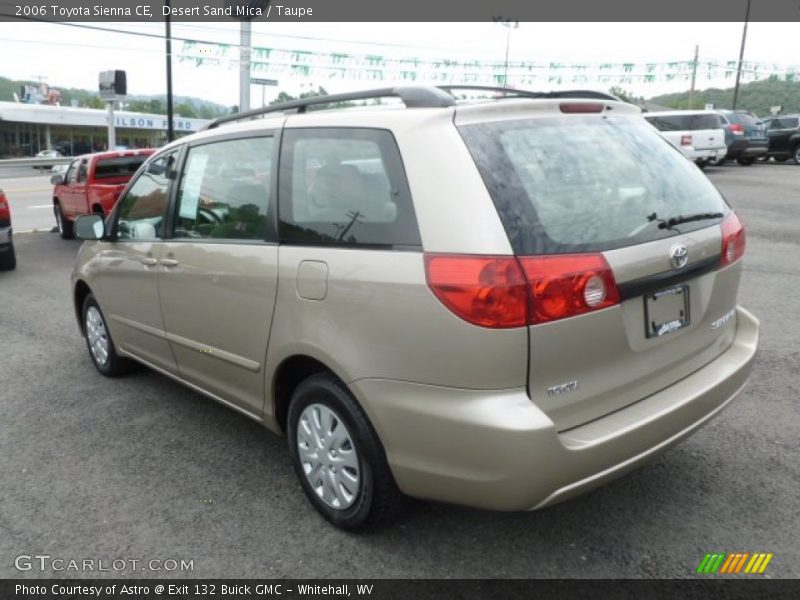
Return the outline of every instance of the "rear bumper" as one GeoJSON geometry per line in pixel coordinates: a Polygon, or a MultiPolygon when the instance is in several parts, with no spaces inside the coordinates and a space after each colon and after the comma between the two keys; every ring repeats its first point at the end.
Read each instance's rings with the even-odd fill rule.
{"type": "Polygon", "coordinates": [[[742,139],[733,141],[728,148],[727,157],[731,159],[744,158],[742,157],[755,158],[766,155],[768,148],[768,142],[765,140],[757,140],[742,139]]]}
{"type": "Polygon", "coordinates": [[[724,157],[728,153],[727,145],[714,148],[700,149],[693,148],[688,152],[688,156],[694,160],[703,159],[715,159],[724,157]]]}
{"type": "Polygon", "coordinates": [[[759,326],[756,317],[738,307],[734,342],[726,351],[709,364],[679,382],[632,405],[594,421],[559,433],[550,419],[530,401],[524,388],[496,391],[463,390],[388,380],[365,379],[349,385],[363,405],[383,442],[392,471],[401,490],[412,496],[498,510],[536,509],[571,498],[626,473],[687,436],[717,414],[743,388],[751,370],[758,344],[759,326]]]}

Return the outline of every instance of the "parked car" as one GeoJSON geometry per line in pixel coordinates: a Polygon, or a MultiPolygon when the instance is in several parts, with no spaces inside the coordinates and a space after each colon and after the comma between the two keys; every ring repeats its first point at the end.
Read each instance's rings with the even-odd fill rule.
{"type": "Polygon", "coordinates": [[[53,209],[58,230],[62,238],[71,239],[74,235],[73,227],[75,219],[80,215],[93,214],[108,215],[120,194],[136,171],[155,150],[149,149],[105,152],[81,156],[75,159],[64,174],[56,174],[51,177],[51,182],[54,186],[53,195],[53,209]]]}
{"type": "Polygon", "coordinates": [[[727,160],[736,160],[739,165],[750,166],[757,160],[766,156],[768,149],[768,140],[763,122],[754,114],[745,110],[720,110],[719,112],[725,132],[725,140],[728,150],[726,156],[717,160],[714,164],[721,165],[727,160]]]}
{"type": "MultiPolygon", "coordinates": [[[[49,150],[43,150],[37,153],[33,158],[60,158],[63,156],[57,150],[51,149],[49,150]]],[[[42,163],[44,164],[35,165],[34,169],[40,170],[52,168],[53,164],[42,163]]]]}
{"type": "Polygon", "coordinates": [[[16,266],[16,257],[13,242],[13,235],[9,202],[4,192],[0,188],[0,270],[13,270],[16,266]]]}
{"type": "Polygon", "coordinates": [[[766,122],[767,128],[767,134],[769,143],[767,156],[774,158],[777,162],[783,162],[791,158],[796,164],[800,165],[800,115],[781,115],[771,118],[766,122]]]}
{"type": "Polygon", "coordinates": [[[685,156],[696,163],[700,168],[704,168],[709,162],[718,160],[725,157],[728,151],[725,141],[725,133],[719,114],[713,111],[700,111],[680,110],[674,111],[649,112],[644,114],[645,120],[658,129],[666,139],[683,152],[685,156]]]}
{"type": "Polygon", "coordinates": [[[362,530],[390,519],[406,495],[498,510],[534,509],[557,503],[626,473],[699,428],[727,405],[745,385],[757,349],[759,321],[736,303],[745,246],[744,226],[711,182],[643,120],[638,108],[594,92],[533,93],[508,89],[503,100],[459,103],[443,88],[418,86],[310,98],[261,109],[262,118],[227,126],[249,113],[220,118],[206,130],[171,143],[152,156],[132,180],[108,220],[92,214],[78,218],[75,232],[84,240],[72,276],[75,312],[92,361],[102,375],[119,376],[137,361],[247,415],[288,439],[288,451],[303,490],[316,509],[339,527],[362,530]],[[388,95],[399,96],[407,108],[304,111],[308,107],[388,95]]]}

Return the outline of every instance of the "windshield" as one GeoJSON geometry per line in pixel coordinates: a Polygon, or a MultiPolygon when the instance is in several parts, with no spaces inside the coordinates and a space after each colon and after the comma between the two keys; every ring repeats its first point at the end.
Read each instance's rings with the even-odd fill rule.
{"type": "Polygon", "coordinates": [[[608,250],[669,237],[718,223],[721,219],[694,221],[669,229],[659,228],[657,223],[675,216],[699,213],[728,213],[729,209],[718,191],[697,168],[641,119],[627,117],[582,116],[505,121],[462,126],[460,130],[494,201],[515,252],[522,255],[608,250]]]}

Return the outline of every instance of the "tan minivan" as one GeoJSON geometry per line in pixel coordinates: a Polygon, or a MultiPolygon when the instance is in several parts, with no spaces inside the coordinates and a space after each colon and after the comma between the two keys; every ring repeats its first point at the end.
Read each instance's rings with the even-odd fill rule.
{"type": "Polygon", "coordinates": [[[289,451],[306,496],[327,519],[345,529],[366,529],[389,519],[407,496],[502,510],[536,509],[570,498],[635,468],[701,426],[728,404],[746,384],[758,343],[758,320],[736,303],[746,237],[739,219],[704,175],[642,119],[639,109],[597,92],[532,93],[515,90],[484,90],[493,98],[457,102],[454,88],[404,87],[302,100],[227,117],[162,149],[141,167],[104,223],[98,215],[79,218],[75,233],[84,240],[73,274],[75,312],[96,368],[106,376],[121,375],[135,360],[241,412],[288,438],[289,451]],[[395,105],[319,110],[328,104],[381,97],[400,99],[395,105]]]}

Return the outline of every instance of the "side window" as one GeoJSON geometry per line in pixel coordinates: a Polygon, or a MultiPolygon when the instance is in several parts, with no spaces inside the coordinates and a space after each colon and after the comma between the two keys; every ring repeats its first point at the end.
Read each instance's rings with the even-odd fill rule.
{"type": "Polygon", "coordinates": [[[78,172],[77,179],[77,183],[85,183],[87,178],[87,160],[82,160],[79,167],[78,172]]]}
{"type": "Polygon", "coordinates": [[[319,128],[315,129],[288,129],[284,131],[280,175],[280,237],[282,242],[304,244],[392,246],[397,245],[419,246],[421,242],[408,186],[398,148],[391,133],[384,130],[319,128]]]}
{"type": "Polygon", "coordinates": [[[175,166],[176,152],[171,152],[148,163],[145,169],[133,183],[120,203],[117,212],[116,236],[120,240],[156,240],[163,236],[163,224],[168,201],[168,192],[170,180],[175,166]]]}
{"type": "Polygon", "coordinates": [[[76,160],[70,165],[69,169],[65,178],[65,182],[68,184],[72,184],[76,183],[77,179],[78,172],[80,164],[80,160],[76,160]]]}
{"type": "Polygon", "coordinates": [[[255,137],[209,143],[189,149],[180,183],[173,237],[193,239],[202,238],[240,240],[265,240],[267,228],[267,213],[270,202],[270,181],[273,145],[273,137],[255,137]]]}

